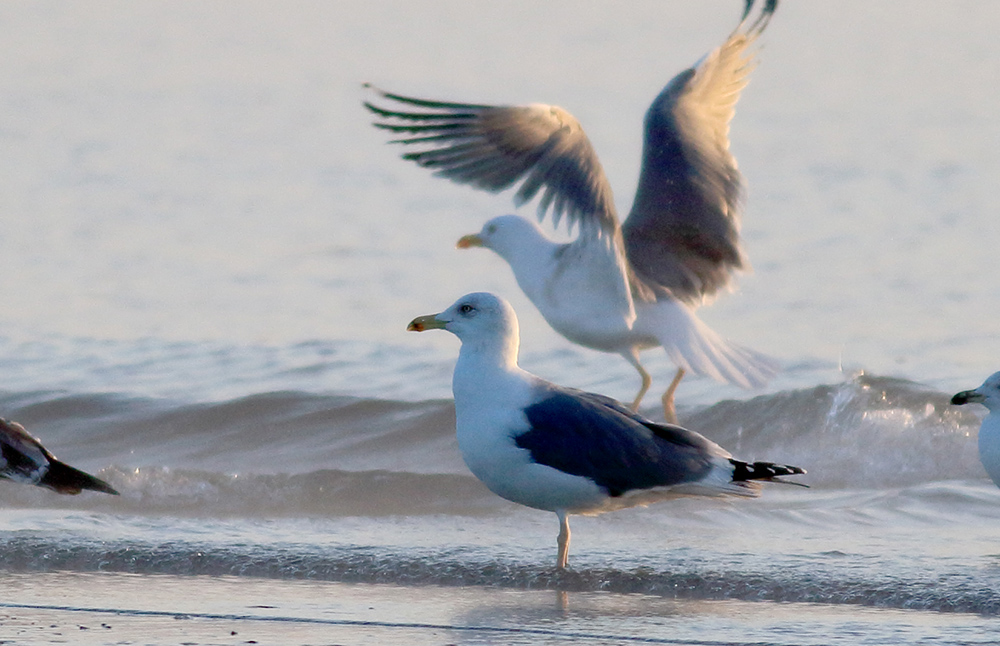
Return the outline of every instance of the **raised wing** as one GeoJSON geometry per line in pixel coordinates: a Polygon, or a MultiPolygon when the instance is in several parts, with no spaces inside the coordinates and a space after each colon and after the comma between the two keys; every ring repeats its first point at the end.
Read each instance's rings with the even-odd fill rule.
{"type": "Polygon", "coordinates": [[[755,1],[748,0],[743,21],[721,46],[707,55],[694,67],[675,76],[654,101],[646,115],[643,161],[638,187],[630,215],[622,226],[628,260],[636,276],[649,284],[670,289],[674,296],[697,303],[728,285],[736,271],[747,267],[739,237],[743,178],[729,149],[728,133],[735,106],[753,68],[753,52],[748,49],[766,27],[778,1],[768,0],[756,20],[746,19],[755,1]]]}
{"type": "Polygon", "coordinates": [[[597,236],[615,232],[619,227],[610,186],[590,142],[579,123],[570,113],[558,107],[538,104],[522,106],[495,106],[432,101],[403,96],[372,88],[383,99],[396,105],[393,109],[365,102],[365,106],[377,116],[376,127],[402,135],[391,142],[418,148],[402,157],[454,181],[494,192],[502,191],[522,182],[513,200],[519,205],[531,200],[542,191],[537,213],[542,220],[551,208],[554,225],[565,215],[569,223],[597,236]]]}

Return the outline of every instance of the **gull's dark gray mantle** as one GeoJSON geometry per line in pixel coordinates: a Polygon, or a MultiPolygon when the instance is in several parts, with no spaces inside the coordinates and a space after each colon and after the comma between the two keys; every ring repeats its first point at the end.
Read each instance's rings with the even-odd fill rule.
{"type": "Polygon", "coordinates": [[[606,491],[609,496],[617,497],[636,491],[695,482],[705,477],[719,458],[728,459],[733,466],[732,481],[773,480],[778,476],[804,474],[804,470],[797,467],[763,462],[747,463],[732,459],[726,451],[700,434],[678,426],[651,422],[613,399],[600,395],[544,383],[538,386],[538,400],[524,411],[530,426],[528,430],[515,436],[516,446],[529,451],[533,461],[569,474],[588,478],[606,491]]]}

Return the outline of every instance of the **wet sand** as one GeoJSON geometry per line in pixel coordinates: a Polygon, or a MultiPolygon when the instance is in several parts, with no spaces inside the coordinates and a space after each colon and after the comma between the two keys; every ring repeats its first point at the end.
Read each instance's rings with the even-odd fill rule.
{"type": "Polygon", "coordinates": [[[301,645],[374,644],[409,646],[460,644],[621,644],[625,643],[734,645],[773,642],[775,624],[795,625],[787,643],[831,643],[849,622],[854,636],[865,635],[869,643],[910,643],[928,638],[936,643],[978,642],[996,634],[991,620],[977,616],[809,604],[721,601],[681,601],[652,596],[602,593],[574,593],[486,588],[354,584],[233,577],[189,577],[51,572],[0,575],[0,644],[130,644],[177,645],[297,644],[301,645]]]}

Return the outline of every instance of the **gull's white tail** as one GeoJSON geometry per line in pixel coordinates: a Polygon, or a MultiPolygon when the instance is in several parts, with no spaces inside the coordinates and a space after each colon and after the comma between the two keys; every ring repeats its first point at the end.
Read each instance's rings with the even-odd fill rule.
{"type": "Polygon", "coordinates": [[[762,387],[776,374],[780,367],[777,361],[765,355],[726,340],[712,330],[696,316],[693,310],[685,304],[671,299],[665,299],[652,303],[636,303],[636,308],[646,310],[638,314],[635,332],[656,338],[677,366],[714,379],[749,389],[762,387]]]}

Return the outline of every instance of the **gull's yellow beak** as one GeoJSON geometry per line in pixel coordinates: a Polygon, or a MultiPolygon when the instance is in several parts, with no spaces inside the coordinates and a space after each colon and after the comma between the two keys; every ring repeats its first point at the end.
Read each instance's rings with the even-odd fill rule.
{"type": "Polygon", "coordinates": [[[407,331],[421,332],[431,329],[444,329],[446,324],[435,317],[438,315],[423,315],[412,320],[407,327],[407,331]]]}
{"type": "Polygon", "coordinates": [[[477,234],[470,234],[462,237],[456,242],[456,247],[460,249],[464,249],[472,247],[480,247],[484,246],[483,241],[477,234]]]}

